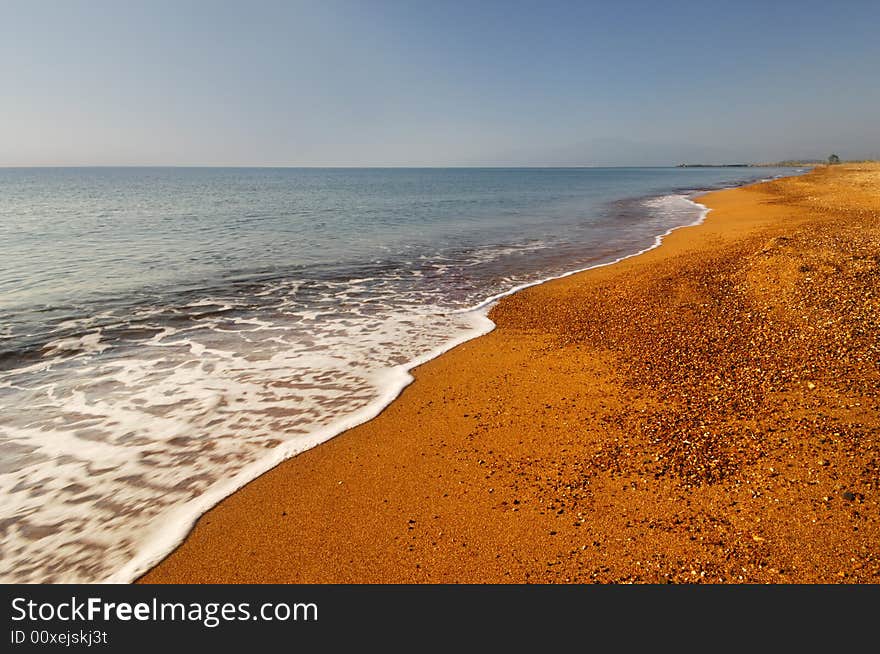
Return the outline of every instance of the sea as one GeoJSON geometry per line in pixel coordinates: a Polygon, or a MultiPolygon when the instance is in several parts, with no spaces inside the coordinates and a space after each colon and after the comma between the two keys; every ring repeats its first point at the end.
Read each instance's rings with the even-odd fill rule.
{"type": "Polygon", "coordinates": [[[699,222],[707,212],[694,198],[702,192],[800,172],[790,168],[700,168],[318,169],[271,168],[0,168],[0,582],[130,582],[160,560],[184,538],[198,517],[225,496],[278,463],[377,415],[411,380],[411,368],[494,328],[486,314],[495,300],[525,286],[615,261],[655,247],[670,230],[699,222]]]}

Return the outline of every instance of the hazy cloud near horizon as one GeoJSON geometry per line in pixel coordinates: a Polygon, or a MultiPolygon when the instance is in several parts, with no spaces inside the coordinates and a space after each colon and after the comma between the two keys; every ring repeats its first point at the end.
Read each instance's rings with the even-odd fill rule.
{"type": "Polygon", "coordinates": [[[337,0],[318,2],[156,2],[0,2],[0,72],[5,82],[0,93],[0,165],[660,165],[687,162],[747,162],[823,157],[834,151],[845,158],[880,158],[880,86],[878,82],[880,3],[760,2],[595,2],[361,2],[337,0]]]}

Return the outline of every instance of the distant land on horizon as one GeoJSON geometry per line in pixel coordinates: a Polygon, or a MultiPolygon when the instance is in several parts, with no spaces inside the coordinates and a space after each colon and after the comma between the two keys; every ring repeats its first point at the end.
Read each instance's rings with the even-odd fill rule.
{"type": "MultiPolygon", "coordinates": [[[[799,159],[797,160],[785,160],[776,162],[756,163],[705,164],[706,163],[680,163],[675,167],[682,168],[699,168],[703,167],[710,168],[734,168],[757,167],[793,167],[830,164],[828,159],[799,159]]],[[[836,163],[856,163],[869,160],[846,161],[842,160],[836,163]]]]}

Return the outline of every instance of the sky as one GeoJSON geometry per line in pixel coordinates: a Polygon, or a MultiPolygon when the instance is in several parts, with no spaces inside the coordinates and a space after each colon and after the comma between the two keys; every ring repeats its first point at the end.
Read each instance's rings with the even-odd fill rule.
{"type": "Polygon", "coordinates": [[[669,165],[684,162],[730,163],[825,157],[834,152],[846,159],[880,157],[880,1],[790,1],[551,2],[325,0],[306,2],[156,0],[152,1],[0,1],[0,165],[485,166],[669,165]]]}

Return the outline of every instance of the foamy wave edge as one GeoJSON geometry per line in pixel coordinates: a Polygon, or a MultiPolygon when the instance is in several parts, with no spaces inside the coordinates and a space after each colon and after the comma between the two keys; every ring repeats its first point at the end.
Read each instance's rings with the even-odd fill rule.
{"type": "Polygon", "coordinates": [[[376,417],[395,400],[414,379],[410,371],[464,343],[491,332],[497,326],[488,316],[490,309],[501,299],[528,288],[591,270],[612,265],[640,255],[659,247],[665,238],[677,230],[702,224],[711,210],[688,196],[699,197],[711,191],[701,191],[691,194],[665,194],[657,197],[681,197],[701,210],[695,222],[673,227],[654,237],[653,244],[643,249],[607,262],[603,262],[519,285],[501,293],[496,294],[471,307],[453,312],[460,314],[472,314],[475,322],[473,330],[418,358],[389,370],[384,390],[376,401],[349,416],[296,442],[280,445],[267,456],[244,468],[226,483],[217,485],[202,495],[168,514],[162,525],[157,526],[157,533],[147,537],[140,553],[120,569],[105,579],[94,583],[126,584],[134,581],[158,564],[184,542],[200,518],[212,508],[241,488],[281,463],[376,417]]]}

